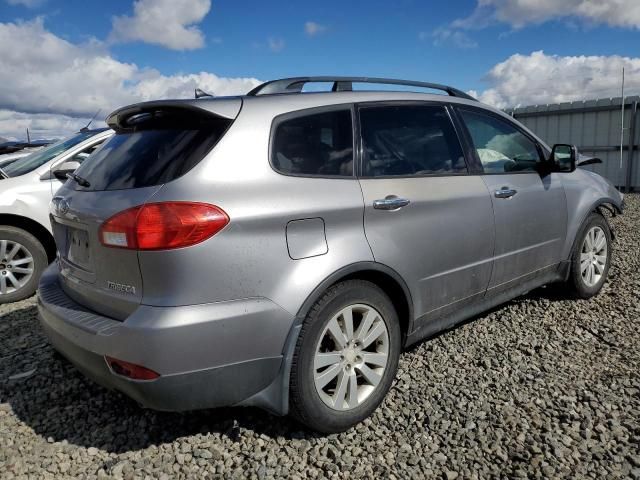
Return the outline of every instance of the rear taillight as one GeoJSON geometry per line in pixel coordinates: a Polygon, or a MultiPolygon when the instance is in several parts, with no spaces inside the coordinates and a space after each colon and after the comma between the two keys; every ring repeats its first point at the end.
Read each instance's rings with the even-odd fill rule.
{"type": "Polygon", "coordinates": [[[104,246],[129,249],[146,250],[156,250],[180,248],[190,246],[199,243],[216,234],[229,223],[229,216],[220,208],[209,204],[190,202],[163,202],[161,203],[152,203],[128,209],[113,216],[104,222],[100,228],[99,233],[100,241],[104,246]]]}
{"type": "Polygon", "coordinates": [[[105,359],[113,372],[119,375],[136,380],[153,380],[161,376],[156,372],[145,367],[128,362],[113,358],[105,355],[105,359]]]}

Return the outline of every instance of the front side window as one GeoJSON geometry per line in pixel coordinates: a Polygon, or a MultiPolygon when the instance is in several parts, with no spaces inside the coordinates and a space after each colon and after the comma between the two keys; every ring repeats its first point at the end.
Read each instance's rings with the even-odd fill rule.
{"type": "Polygon", "coordinates": [[[298,116],[278,123],[275,130],[272,151],[272,165],[279,172],[290,175],[327,176],[353,176],[353,143],[351,111],[346,109],[335,111],[298,116]]]}
{"type": "Polygon", "coordinates": [[[460,143],[448,114],[443,106],[421,105],[406,105],[402,106],[367,107],[360,110],[361,131],[363,142],[364,162],[363,175],[372,177],[379,176],[411,176],[466,173],[467,169],[460,143]]]}
{"type": "Polygon", "coordinates": [[[535,172],[537,164],[542,161],[536,144],[528,137],[515,127],[506,121],[493,116],[473,111],[461,110],[460,112],[469,132],[485,173],[535,172]]]}

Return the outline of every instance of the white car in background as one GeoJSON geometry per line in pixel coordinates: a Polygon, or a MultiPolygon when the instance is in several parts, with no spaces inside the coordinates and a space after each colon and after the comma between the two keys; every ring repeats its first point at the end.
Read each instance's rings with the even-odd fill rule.
{"type": "Polygon", "coordinates": [[[47,146],[38,146],[36,147],[28,147],[13,153],[0,154],[0,167],[20,158],[27,156],[46,147],[47,146]]]}
{"type": "Polygon", "coordinates": [[[17,301],[26,298],[35,292],[41,274],[50,262],[55,259],[56,249],[49,220],[49,203],[53,195],[66,179],[66,175],[73,172],[85,158],[115,132],[109,129],[84,129],[74,135],[0,167],[0,304],[17,301]]]}
{"type": "Polygon", "coordinates": [[[14,153],[4,154],[0,155],[0,169],[3,169],[15,161],[26,156],[30,155],[35,152],[43,149],[45,146],[39,147],[29,147],[14,153]]]}

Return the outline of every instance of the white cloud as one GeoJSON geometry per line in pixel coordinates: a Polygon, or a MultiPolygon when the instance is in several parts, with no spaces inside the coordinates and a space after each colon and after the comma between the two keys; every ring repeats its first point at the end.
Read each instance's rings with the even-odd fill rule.
{"type": "Polygon", "coordinates": [[[569,56],[547,55],[542,50],[527,55],[517,54],[494,66],[489,72],[486,78],[491,87],[482,92],[468,92],[483,102],[494,105],[499,108],[605,98],[620,96],[621,84],[621,71],[624,66],[626,77],[626,90],[628,95],[640,94],[640,58],[633,58],[617,56],[569,56]]]}
{"type": "Polygon", "coordinates": [[[28,8],[37,8],[44,4],[46,0],[7,0],[7,3],[14,6],[19,5],[24,6],[28,8]]]}
{"type": "Polygon", "coordinates": [[[433,31],[429,36],[426,32],[420,32],[419,37],[422,41],[429,37],[433,38],[433,44],[439,46],[449,44],[459,48],[468,49],[475,48],[478,46],[477,42],[470,38],[465,32],[446,27],[441,27],[433,31]]]}
{"type": "Polygon", "coordinates": [[[207,72],[164,75],[154,69],[143,69],[132,63],[121,62],[111,56],[104,44],[93,39],[85,44],[74,44],[57,36],[46,30],[42,18],[30,22],[16,23],[0,23],[0,86],[0,110],[4,111],[4,123],[0,123],[0,136],[4,136],[11,128],[11,117],[21,122],[16,128],[18,133],[24,131],[23,124],[29,120],[38,122],[38,130],[55,132],[75,130],[78,124],[85,124],[96,111],[101,110],[99,118],[103,118],[115,108],[138,101],[165,98],[193,98],[194,88],[199,87],[215,95],[244,94],[260,82],[254,78],[226,78],[207,72]],[[20,114],[36,114],[40,116],[29,117],[20,114]],[[76,118],[83,119],[76,123],[76,118]]]}
{"type": "Polygon", "coordinates": [[[285,42],[284,40],[280,38],[270,37],[268,40],[268,48],[273,52],[279,52],[283,50],[285,46],[285,42]]]}
{"type": "Polygon", "coordinates": [[[204,19],[211,7],[211,0],[137,0],[134,4],[134,16],[121,16],[113,18],[113,27],[109,37],[111,41],[118,42],[141,41],[147,43],[159,45],[175,50],[191,50],[203,47],[205,43],[205,36],[196,25],[204,19]]]}
{"type": "Polygon", "coordinates": [[[468,16],[455,20],[448,25],[439,28],[433,31],[434,45],[440,45],[450,43],[462,48],[472,48],[478,45],[465,32],[471,30],[480,30],[496,24],[506,24],[515,30],[520,29],[532,24],[540,24],[555,20],[563,20],[569,28],[576,29],[579,23],[590,25],[604,24],[613,27],[640,29],[640,0],[477,0],[477,5],[474,11],[468,16]]]}
{"type": "MultiPolygon", "coordinates": [[[[89,123],[90,118],[75,118],[63,115],[51,114],[28,114],[7,110],[0,110],[0,131],[4,137],[13,140],[22,140],[26,139],[26,130],[28,127],[31,139],[51,139],[64,137],[70,133],[77,131],[89,123]]],[[[97,128],[106,126],[103,120],[97,120],[91,123],[91,127],[97,128]]]]}
{"type": "Polygon", "coordinates": [[[307,21],[304,26],[306,34],[311,37],[316,36],[323,33],[327,30],[327,27],[318,23],[311,21],[307,21]]]}
{"type": "Polygon", "coordinates": [[[640,28],[640,2],[635,0],[491,0],[479,0],[475,11],[470,17],[456,21],[453,26],[461,28],[481,28],[494,21],[506,23],[515,28],[521,28],[529,24],[539,24],[550,20],[570,17],[591,23],[600,24],[605,24],[616,27],[640,28]]]}

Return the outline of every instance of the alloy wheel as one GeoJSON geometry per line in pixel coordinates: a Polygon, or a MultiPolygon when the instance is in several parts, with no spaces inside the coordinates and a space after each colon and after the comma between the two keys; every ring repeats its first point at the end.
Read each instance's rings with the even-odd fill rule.
{"type": "Polygon", "coordinates": [[[587,233],[582,245],[580,257],[580,268],[582,279],[585,285],[589,287],[595,286],[602,278],[604,274],[607,262],[608,248],[606,235],[602,228],[598,226],[593,226],[587,233]]]}
{"type": "Polygon", "coordinates": [[[333,410],[351,410],[362,404],[375,390],[381,381],[389,360],[389,332],[387,326],[380,313],[370,305],[355,304],[343,308],[329,320],[319,340],[315,351],[313,372],[316,390],[323,402],[333,410]]]}
{"type": "Polygon", "coordinates": [[[10,240],[0,240],[0,296],[13,293],[18,291],[26,285],[32,278],[34,271],[34,261],[33,256],[25,246],[17,242],[10,240]]]}

